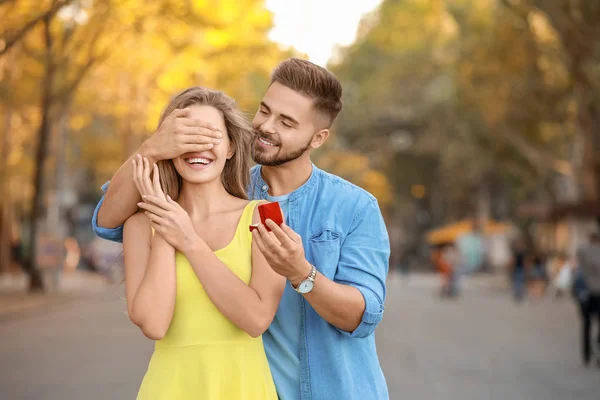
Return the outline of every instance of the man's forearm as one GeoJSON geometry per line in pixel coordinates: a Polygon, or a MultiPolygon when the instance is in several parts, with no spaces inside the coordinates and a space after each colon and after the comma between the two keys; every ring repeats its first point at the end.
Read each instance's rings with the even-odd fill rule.
{"type": "Polygon", "coordinates": [[[137,203],[142,200],[133,180],[133,168],[132,159],[138,154],[149,159],[149,163],[153,163],[157,161],[151,151],[143,144],[118,170],[113,177],[105,196],[104,201],[98,212],[98,227],[113,229],[124,224],[126,220],[138,210],[137,203]]]}
{"type": "Polygon", "coordinates": [[[337,283],[318,273],[315,279],[315,284],[312,291],[304,295],[305,298],[320,316],[328,322],[338,328],[347,332],[353,332],[360,324],[366,307],[364,298],[360,291],[354,287],[337,283]]]}

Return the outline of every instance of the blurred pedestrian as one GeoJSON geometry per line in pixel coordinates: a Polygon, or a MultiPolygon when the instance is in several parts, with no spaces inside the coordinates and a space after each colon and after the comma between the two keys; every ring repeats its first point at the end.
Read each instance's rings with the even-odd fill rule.
{"type": "Polygon", "coordinates": [[[11,272],[16,271],[20,271],[23,261],[23,249],[22,242],[20,238],[17,234],[13,234],[11,242],[11,272]]]}
{"type": "Polygon", "coordinates": [[[596,320],[597,330],[596,348],[595,355],[598,366],[600,366],[600,235],[595,233],[590,236],[590,243],[580,248],[577,253],[579,275],[576,284],[585,289],[579,289],[580,293],[579,303],[582,317],[582,342],[583,362],[585,366],[589,365],[594,352],[592,348],[592,329],[593,321],[596,320]]]}
{"type": "Polygon", "coordinates": [[[568,292],[572,284],[574,273],[575,265],[568,255],[560,254],[556,260],[556,268],[554,272],[552,281],[549,290],[550,294],[553,298],[557,298],[568,292]]]}
{"type": "Polygon", "coordinates": [[[530,298],[534,298],[541,299],[545,292],[548,281],[548,276],[546,266],[547,259],[544,253],[538,249],[535,249],[532,255],[529,263],[527,263],[528,268],[527,269],[528,272],[527,277],[528,284],[527,285],[530,298]]]}
{"type": "Polygon", "coordinates": [[[462,263],[462,256],[456,244],[452,243],[445,247],[443,254],[443,257],[446,261],[449,267],[448,297],[457,297],[460,293],[460,276],[461,272],[460,267],[462,263]]]}
{"type": "Polygon", "coordinates": [[[65,250],[66,251],[65,258],[63,265],[63,269],[65,273],[73,273],[77,269],[81,256],[81,250],[78,242],[75,237],[67,237],[64,242],[65,250]]]}
{"type": "Polygon", "coordinates": [[[432,252],[432,261],[441,278],[439,292],[440,296],[450,298],[454,297],[458,295],[458,275],[457,266],[459,265],[460,259],[458,250],[452,242],[437,246],[432,252]]]}
{"type": "Polygon", "coordinates": [[[524,301],[525,296],[526,282],[527,276],[526,274],[528,259],[527,249],[523,240],[519,239],[515,244],[513,251],[512,263],[510,276],[512,285],[514,299],[518,302],[524,301]]]}
{"type": "Polygon", "coordinates": [[[439,245],[432,249],[431,260],[436,270],[439,274],[440,278],[439,293],[440,296],[445,297],[448,291],[450,275],[450,267],[446,261],[443,256],[443,249],[444,245],[439,245]]]}

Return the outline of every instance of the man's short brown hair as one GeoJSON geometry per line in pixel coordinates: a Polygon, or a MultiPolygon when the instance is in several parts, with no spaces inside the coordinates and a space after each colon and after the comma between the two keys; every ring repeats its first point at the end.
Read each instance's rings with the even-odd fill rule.
{"type": "Polygon", "coordinates": [[[271,84],[277,82],[312,99],[314,108],[328,119],[328,128],[333,123],[342,108],[342,86],[336,77],[326,69],[306,60],[295,58],[290,58],[280,63],[273,72],[271,78],[271,84]]]}

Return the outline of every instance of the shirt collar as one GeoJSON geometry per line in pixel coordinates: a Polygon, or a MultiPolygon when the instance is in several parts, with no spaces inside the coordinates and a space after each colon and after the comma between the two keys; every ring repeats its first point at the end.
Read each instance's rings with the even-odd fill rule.
{"type": "MultiPolygon", "coordinates": [[[[294,198],[303,196],[306,193],[312,189],[318,179],[318,175],[322,172],[311,162],[312,169],[311,174],[308,180],[301,186],[289,194],[289,198],[290,200],[294,198]]],[[[263,178],[262,173],[262,167],[263,166],[259,165],[257,170],[256,185],[261,193],[263,198],[267,195],[269,189],[268,185],[263,178]]]]}

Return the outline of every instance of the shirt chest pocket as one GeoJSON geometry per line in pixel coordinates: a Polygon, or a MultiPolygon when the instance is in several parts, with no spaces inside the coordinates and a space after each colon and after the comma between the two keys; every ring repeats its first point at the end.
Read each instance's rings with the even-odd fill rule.
{"type": "Polygon", "coordinates": [[[321,273],[329,279],[333,279],[336,271],[340,256],[341,245],[341,241],[339,233],[326,229],[325,229],[311,236],[310,235],[308,246],[309,246],[308,253],[311,257],[309,260],[317,269],[321,273]]]}

